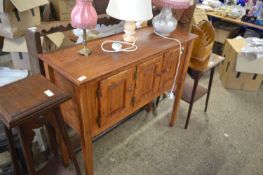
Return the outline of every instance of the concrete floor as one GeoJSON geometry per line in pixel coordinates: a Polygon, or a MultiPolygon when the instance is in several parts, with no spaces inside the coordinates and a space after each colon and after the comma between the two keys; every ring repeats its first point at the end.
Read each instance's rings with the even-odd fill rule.
{"type": "MultiPolygon", "coordinates": [[[[255,93],[229,90],[223,88],[219,79],[218,74],[216,74],[214,80],[209,104],[208,113],[203,113],[205,98],[195,103],[188,129],[184,130],[183,128],[187,113],[188,107],[188,103],[182,102],[175,127],[168,127],[172,104],[172,100],[163,100],[158,108],[158,117],[142,112],[133,118],[112,131],[94,143],[94,166],[96,175],[216,175],[263,175],[263,88],[259,91],[255,93]]],[[[208,81],[208,76],[201,82],[205,85],[208,81]]],[[[78,155],[79,160],[81,160],[81,151],[78,155]]]]}
{"type": "MultiPolygon", "coordinates": [[[[216,74],[214,80],[207,114],[203,112],[205,99],[203,98],[195,104],[193,110],[189,126],[187,130],[183,129],[189,105],[182,101],[176,124],[172,129],[168,124],[173,101],[168,99],[161,102],[158,108],[158,116],[154,117],[151,113],[148,114],[144,111],[138,114],[130,120],[126,122],[98,140],[94,144],[94,167],[95,175],[216,175],[263,175],[263,86],[259,92],[253,93],[242,91],[238,91],[228,90],[223,88],[219,79],[218,74],[216,74]]],[[[77,155],[80,163],[83,165],[81,156],[81,151],[77,155]]],[[[208,83],[208,76],[202,80],[203,85],[208,83]]],[[[0,160],[2,159],[0,154],[0,160]]]]}

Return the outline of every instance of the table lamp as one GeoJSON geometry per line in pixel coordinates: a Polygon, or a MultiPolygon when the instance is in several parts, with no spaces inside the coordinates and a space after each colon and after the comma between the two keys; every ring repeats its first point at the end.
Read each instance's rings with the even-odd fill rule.
{"type": "Polygon", "coordinates": [[[106,10],[106,12],[108,15],[117,19],[125,21],[124,27],[124,31],[125,33],[123,36],[123,40],[126,42],[132,42],[136,41],[135,33],[136,26],[135,22],[138,21],[145,21],[149,20],[153,17],[151,0],[110,0],[108,6],[106,10]]]}
{"type": "Polygon", "coordinates": [[[190,0],[152,0],[152,3],[157,6],[162,7],[162,9],[159,15],[155,16],[152,21],[153,26],[155,31],[156,32],[162,35],[167,36],[175,30],[177,26],[177,21],[173,16],[172,10],[170,9],[185,9],[189,7],[190,5],[190,0]]]}
{"type": "Polygon", "coordinates": [[[90,55],[91,54],[91,50],[87,48],[87,44],[86,29],[94,29],[97,23],[97,14],[92,4],[92,0],[77,0],[76,4],[73,9],[71,13],[71,23],[72,27],[76,28],[83,29],[83,42],[84,48],[79,51],[80,54],[86,56],[90,55]]]}

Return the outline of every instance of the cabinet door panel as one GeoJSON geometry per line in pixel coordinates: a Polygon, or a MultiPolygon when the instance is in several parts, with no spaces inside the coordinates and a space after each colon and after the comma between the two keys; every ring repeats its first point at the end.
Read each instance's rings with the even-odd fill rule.
{"type": "Polygon", "coordinates": [[[100,105],[100,125],[102,126],[108,123],[114,122],[131,110],[132,106],[132,105],[131,101],[134,94],[134,77],[135,69],[132,69],[125,71],[118,74],[110,77],[104,80],[100,81],[100,97],[99,101],[100,105]]]}
{"type": "Polygon", "coordinates": [[[137,76],[135,94],[135,101],[136,105],[140,105],[140,103],[144,103],[150,101],[154,96],[158,94],[159,85],[160,81],[161,74],[162,56],[159,56],[151,60],[141,64],[137,67],[137,76]]]}
{"type": "Polygon", "coordinates": [[[175,49],[177,50],[170,51],[165,54],[163,63],[162,72],[163,73],[162,76],[161,84],[160,88],[160,92],[167,91],[171,89],[173,84],[176,72],[177,66],[178,66],[179,52],[180,52],[179,49],[175,49]]]}

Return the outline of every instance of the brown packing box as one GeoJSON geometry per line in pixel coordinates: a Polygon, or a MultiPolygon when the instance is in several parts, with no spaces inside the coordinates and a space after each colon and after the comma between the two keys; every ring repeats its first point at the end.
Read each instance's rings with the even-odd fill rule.
{"type": "Polygon", "coordinates": [[[0,53],[2,51],[4,38],[0,36],[0,53]]]}
{"type": "Polygon", "coordinates": [[[239,26],[229,23],[223,22],[224,21],[220,21],[213,24],[213,25],[215,29],[215,41],[219,43],[224,44],[226,40],[227,39],[236,37],[239,33],[240,29],[239,31],[239,26]]]}
{"type": "Polygon", "coordinates": [[[70,20],[71,18],[71,12],[76,3],[76,1],[74,0],[50,0],[51,3],[54,8],[55,12],[55,15],[57,19],[62,21],[66,20],[70,20]]]}
{"type": "MultiPolygon", "coordinates": [[[[39,68],[39,64],[38,60],[34,59],[31,60],[28,55],[27,50],[26,42],[24,37],[19,37],[21,38],[9,39],[5,38],[4,42],[3,51],[12,53],[11,54],[11,58],[13,63],[14,68],[19,69],[28,69],[31,74],[35,74],[40,72],[39,68]]],[[[68,38],[64,37],[66,36],[65,34],[61,32],[57,32],[57,33],[50,34],[45,37],[41,37],[43,52],[48,52],[56,50],[56,49],[64,47],[69,45],[69,44],[73,45],[74,43],[72,42],[70,43],[68,38]]]]}
{"type": "MultiPolygon", "coordinates": [[[[41,20],[40,15],[39,6],[40,6],[45,4],[49,2],[46,0],[22,0],[24,1],[18,0],[11,0],[13,6],[14,4],[15,9],[11,11],[8,11],[10,7],[1,8],[2,12],[0,12],[0,36],[3,36],[7,38],[13,38],[18,37],[24,35],[25,30],[30,27],[37,25],[39,25],[41,20]]],[[[0,3],[4,4],[6,2],[11,2],[8,0],[0,0],[0,3]]]]}
{"type": "Polygon", "coordinates": [[[26,11],[39,6],[44,5],[48,3],[48,0],[0,0],[0,13],[13,11],[15,8],[20,12],[26,11]]]}
{"type": "Polygon", "coordinates": [[[12,11],[16,8],[15,7],[11,1],[9,0],[0,0],[0,13],[12,11]]]}
{"type": "Polygon", "coordinates": [[[223,55],[225,58],[224,62],[220,65],[219,70],[220,77],[222,84],[225,88],[231,89],[242,90],[253,91],[257,91],[260,87],[263,79],[263,75],[246,73],[238,72],[235,71],[236,61],[241,48],[246,44],[245,42],[234,40],[228,39],[225,44],[224,48],[223,55]]]}
{"type": "Polygon", "coordinates": [[[67,31],[65,32],[58,32],[50,34],[43,38],[42,39],[42,46],[43,52],[49,52],[54,51],[60,48],[64,48],[65,47],[74,45],[75,43],[70,40],[69,35],[70,34],[72,34],[72,31],[67,31]]]}

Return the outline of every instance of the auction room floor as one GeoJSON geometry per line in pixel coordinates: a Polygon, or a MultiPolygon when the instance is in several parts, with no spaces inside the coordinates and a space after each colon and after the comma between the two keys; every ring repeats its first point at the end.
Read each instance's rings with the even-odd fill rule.
{"type": "MultiPolygon", "coordinates": [[[[98,140],[94,144],[94,167],[95,175],[216,175],[263,175],[263,87],[259,92],[255,93],[229,90],[223,88],[219,79],[218,74],[216,74],[214,80],[207,114],[203,112],[205,100],[204,98],[194,104],[193,110],[189,126],[187,130],[183,129],[189,105],[182,101],[177,119],[176,125],[172,128],[168,126],[172,105],[172,100],[167,99],[161,102],[158,108],[158,116],[154,117],[151,113],[141,112],[131,119],[110,132],[98,140]]],[[[202,80],[203,85],[208,83],[208,76],[202,80]]],[[[81,163],[81,151],[78,155],[79,162],[81,163]]],[[[83,164],[81,164],[83,172],[84,172],[83,164]]],[[[0,161],[4,158],[0,156],[0,161]]]]}
{"type": "MultiPolygon", "coordinates": [[[[207,113],[203,113],[205,98],[203,98],[194,105],[192,114],[189,126],[187,130],[183,129],[189,105],[182,101],[179,114],[176,125],[172,128],[168,126],[169,119],[171,111],[172,100],[163,100],[158,108],[158,116],[156,117],[143,111],[133,118],[112,131],[94,143],[94,157],[95,175],[216,175],[250,175],[263,174],[263,87],[258,93],[252,93],[241,91],[236,91],[224,89],[221,84],[218,74],[216,74],[214,80],[208,109],[207,113]]],[[[208,81],[208,76],[201,82],[205,85],[208,81]]],[[[77,156],[80,157],[80,152],[77,156]]]]}

